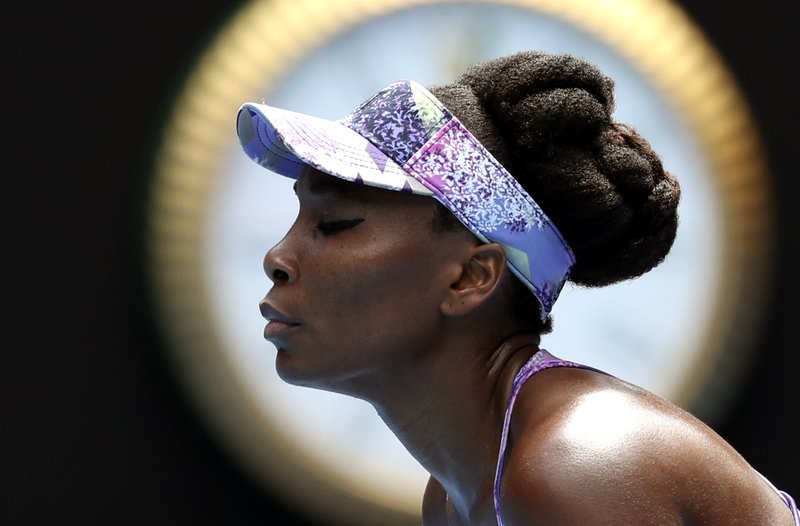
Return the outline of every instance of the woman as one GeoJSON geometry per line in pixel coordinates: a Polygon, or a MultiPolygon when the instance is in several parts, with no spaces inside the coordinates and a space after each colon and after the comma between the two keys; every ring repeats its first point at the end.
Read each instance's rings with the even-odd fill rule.
{"type": "Polygon", "coordinates": [[[394,82],[337,123],[258,104],[245,104],[236,123],[244,151],[259,164],[293,179],[301,208],[287,236],[268,252],[263,265],[274,285],[260,307],[268,322],[264,336],[277,346],[276,370],[287,382],[343,393],[370,401],[401,442],[431,474],[422,505],[425,525],[759,524],[800,526],[800,513],[790,497],[774,488],[711,429],[668,401],[602,372],[557,358],[538,348],[540,336],[551,329],[550,311],[566,279],[582,285],[600,286],[639,276],[664,260],[676,234],[679,187],[647,143],[631,129],[612,120],[613,82],[591,65],[573,57],[527,52],[493,60],[469,69],[455,84],[426,89],[411,81],[394,82]]]}

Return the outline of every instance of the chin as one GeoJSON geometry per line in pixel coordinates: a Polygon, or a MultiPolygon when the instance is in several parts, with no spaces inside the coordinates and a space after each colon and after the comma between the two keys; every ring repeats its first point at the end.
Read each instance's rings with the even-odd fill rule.
{"type": "Polygon", "coordinates": [[[279,348],[275,364],[277,374],[282,381],[292,385],[326,391],[360,398],[358,391],[352,384],[354,382],[347,382],[343,379],[349,376],[341,371],[334,371],[330,367],[326,368],[319,361],[315,360],[310,363],[300,361],[290,352],[279,348]]]}
{"type": "Polygon", "coordinates": [[[282,348],[278,348],[275,363],[276,371],[280,379],[288,384],[307,387],[313,387],[310,383],[310,379],[307,371],[304,372],[298,365],[291,352],[282,348]]]}
{"type": "Polygon", "coordinates": [[[331,391],[336,390],[327,385],[330,381],[330,377],[317,369],[319,363],[300,363],[294,355],[289,351],[279,348],[277,353],[275,365],[277,374],[281,380],[289,384],[297,386],[331,391]]]}

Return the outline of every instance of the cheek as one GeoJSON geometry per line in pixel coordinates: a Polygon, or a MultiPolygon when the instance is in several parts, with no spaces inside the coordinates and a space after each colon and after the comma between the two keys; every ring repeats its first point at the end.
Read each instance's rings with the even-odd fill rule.
{"type": "Polygon", "coordinates": [[[325,308],[331,322],[339,325],[340,330],[345,331],[354,326],[358,331],[380,331],[380,327],[392,328],[407,324],[409,317],[424,317],[438,307],[435,303],[435,263],[417,246],[382,243],[372,243],[370,250],[349,253],[349,257],[342,257],[347,253],[343,248],[334,252],[341,258],[338,262],[331,261],[323,282],[313,293],[319,301],[319,306],[325,308]]]}

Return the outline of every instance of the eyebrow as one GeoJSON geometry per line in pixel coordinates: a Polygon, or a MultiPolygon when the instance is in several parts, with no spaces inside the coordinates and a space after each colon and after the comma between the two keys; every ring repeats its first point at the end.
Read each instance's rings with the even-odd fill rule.
{"type": "MultiPolygon", "coordinates": [[[[327,176],[329,177],[316,179],[309,184],[307,192],[313,196],[334,196],[339,197],[349,195],[348,183],[340,180],[332,176],[327,176]]],[[[297,194],[298,181],[294,181],[293,188],[295,194],[297,194]]]]}

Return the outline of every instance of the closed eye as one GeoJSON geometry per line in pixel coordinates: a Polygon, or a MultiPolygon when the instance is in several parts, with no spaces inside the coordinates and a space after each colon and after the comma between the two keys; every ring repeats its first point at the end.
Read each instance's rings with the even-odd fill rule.
{"type": "Polygon", "coordinates": [[[363,217],[355,219],[331,221],[320,220],[316,228],[324,235],[330,235],[354,227],[364,221],[363,217]]]}

